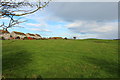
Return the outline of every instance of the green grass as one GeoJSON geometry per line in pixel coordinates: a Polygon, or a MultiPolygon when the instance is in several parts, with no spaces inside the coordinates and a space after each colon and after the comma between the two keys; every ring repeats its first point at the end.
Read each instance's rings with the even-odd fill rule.
{"type": "Polygon", "coordinates": [[[89,40],[16,40],[10,41],[12,40],[6,40],[2,42],[2,47],[3,71],[3,76],[7,78],[26,78],[24,77],[31,78],[39,77],[46,78],[114,78],[118,77],[118,41],[116,40],[93,40],[87,39],[89,40]]]}

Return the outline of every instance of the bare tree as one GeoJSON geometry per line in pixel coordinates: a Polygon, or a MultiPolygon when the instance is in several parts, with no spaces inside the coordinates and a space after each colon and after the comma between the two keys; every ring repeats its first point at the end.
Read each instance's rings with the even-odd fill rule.
{"type": "Polygon", "coordinates": [[[42,0],[44,1],[38,0],[0,0],[0,19],[3,18],[7,18],[5,17],[10,18],[10,21],[8,25],[6,26],[4,22],[0,26],[1,27],[5,30],[9,29],[7,28],[15,27],[15,25],[25,22],[26,21],[19,21],[19,19],[16,20],[14,17],[17,16],[18,17],[26,15],[31,14],[47,6],[51,0],[44,0],[46,1],[42,0]]]}
{"type": "Polygon", "coordinates": [[[3,23],[0,27],[4,28],[3,29],[3,30],[8,31],[8,28],[17,27],[22,27],[18,25],[21,23],[26,22],[26,20],[22,21],[20,21],[20,18],[16,20],[11,18],[7,26],[3,21],[3,23]]]}

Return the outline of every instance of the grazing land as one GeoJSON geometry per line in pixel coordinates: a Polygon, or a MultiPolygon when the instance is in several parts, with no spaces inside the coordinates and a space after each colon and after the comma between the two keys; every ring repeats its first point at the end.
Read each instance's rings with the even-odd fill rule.
{"type": "Polygon", "coordinates": [[[34,78],[38,77],[47,78],[117,78],[118,76],[118,40],[103,40],[91,39],[87,39],[85,40],[3,40],[2,43],[2,50],[3,70],[3,76],[6,78],[34,78]]]}

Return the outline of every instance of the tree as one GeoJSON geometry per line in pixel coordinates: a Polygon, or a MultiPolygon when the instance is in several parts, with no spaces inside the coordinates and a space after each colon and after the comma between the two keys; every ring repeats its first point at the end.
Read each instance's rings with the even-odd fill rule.
{"type": "Polygon", "coordinates": [[[76,38],[77,37],[73,37],[75,41],[76,38]]]}
{"type": "Polygon", "coordinates": [[[3,30],[8,31],[8,28],[15,27],[20,27],[22,26],[17,25],[21,23],[26,22],[26,20],[22,21],[20,21],[20,18],[16,20],[12,18],[10,18],[10,20],[8,24],[9,25],[5,24],[5,22],[2,23],[4,24],[0,25],[1,28],[2,26],[3,30]]]}
{"type": "Polygon", "coordinates": [[[66,40],[67,40],[67,37],[63,38],[66,40]]]}
{"type": "Polygon", "coordinates": [[[0,25],[1,28],[2,26],[3,30],[7,30],[9,28],[14,27],[18,24],[25,22],[26,21],[20,21],[20,19],[15,19],[15,17],[18,17],[34,13],[39,10],[47,6],[51,0],[46,0],[45,1],[47,2],[43,2],[44,0],[43,0],[43,1],[39,0],[0,0],[0,19],[5,18],[6,18],[6,17],[10,19],[9,22],[9,24],[7,25],[5,25],[4,21],[3,24],[0,25]]]}

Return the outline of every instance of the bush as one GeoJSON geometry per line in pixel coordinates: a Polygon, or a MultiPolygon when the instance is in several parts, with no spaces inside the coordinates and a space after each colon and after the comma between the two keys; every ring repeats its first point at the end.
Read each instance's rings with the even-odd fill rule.
{"type": "Polygon", "coordinates": [[[28,38],[26,37],[24,37],[24,40],[28,40],[28,38]]]}
{"type": "Polygon", "coordinates": [[[0,37],[0,40],[5,40],[5,38],[4,37],[0,37]]]}

